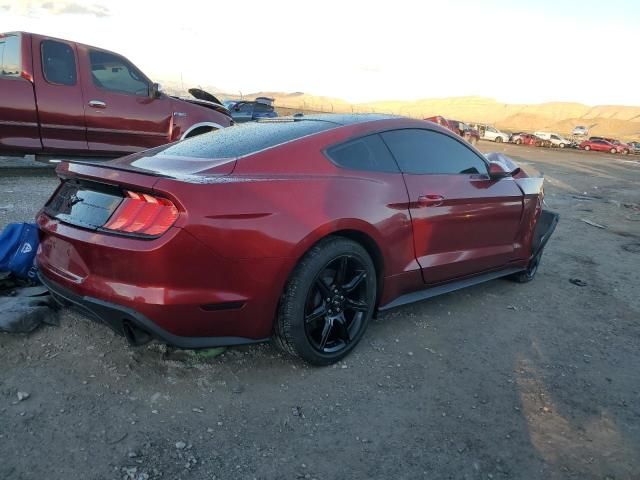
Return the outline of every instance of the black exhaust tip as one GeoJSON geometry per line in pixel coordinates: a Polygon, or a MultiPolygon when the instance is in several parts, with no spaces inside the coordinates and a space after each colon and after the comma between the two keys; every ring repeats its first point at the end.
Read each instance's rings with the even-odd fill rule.
{"type": "Polygon", "coordinates": [[[126,319],[123,323],[123,331],[125,336],[127,340],[131,346],[141,346],[150,342],[154,339],[151,334],[128,321],[126,319]]]}

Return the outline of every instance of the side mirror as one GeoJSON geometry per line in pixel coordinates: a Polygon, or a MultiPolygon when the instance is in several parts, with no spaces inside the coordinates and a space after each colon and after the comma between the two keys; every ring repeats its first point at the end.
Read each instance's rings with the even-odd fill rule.
{"type": "Polygon", "coordinates": [[[499,162],[490,162],[488,171],[490,179],[499,179],[507,177],[513,174],[507,169],[505,165],[499,162]]]}
{"type": "Polygon", "coordinates": [[[156,83],[152,83],[150,88],[149,90],[149,94],[150,98],[155,99],[160,98],[161,94],[161,88],[160,84],[156,83]]]}

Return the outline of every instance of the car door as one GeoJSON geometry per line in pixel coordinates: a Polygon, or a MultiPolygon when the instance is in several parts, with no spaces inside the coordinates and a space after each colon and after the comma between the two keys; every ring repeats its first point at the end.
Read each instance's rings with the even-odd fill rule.
{"type": "Polygon", "coordinates": [[[133,152],[167,143],[170,139],[170,129],[172,112],[171,99],[162,93],[157,99],[150,93],[151,83],[129,60],[116,54],[90,47],[79,47],[82,69],[85,114],[88,146],[93,152],[104,153],[133,152]]]}
{"type": "Polygon", "coordinates": [[[592,150],[601,151],[606,152],[604,151],[609,151],[611,147],[605,142],[601,140],[596,140],[594,141],[593,141],[591,146],[592,150]]]}
{"type": "Polygon", "coordinates": [[[505,266],[514,256],[517,234],[523,207],[523,194],[512,178],[493,180],[489,178],[486,160],[468,145],[452,136],[428,129],[402,129],[382,133],[382,137],[394,156],[403,174],[409,197],[409,207],[413,229],[416,258],[422,270],[424,283],[434,284],[505,266]]]}
{"type": "Polygon", "coordinates": [[[76,44],[44,37],[34,36],[31,44],[34,72],[34,85],[43,149],[50,152],[61,151],[67,151],[75,153],[83,153],[88,150],[81,82],[78,73],[78,57],[76,44]]]}

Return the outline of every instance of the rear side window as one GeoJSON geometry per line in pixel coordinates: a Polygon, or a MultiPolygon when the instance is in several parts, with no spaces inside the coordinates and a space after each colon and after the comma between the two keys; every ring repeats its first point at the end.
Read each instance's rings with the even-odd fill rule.
{"type": "Polygon", "coordinates": [[[386,132],[381,134],[396,160],[402,172],[413,174],[487,174],[486,163],[474,152],[460,141],[443,134],[429,130],[413,129],[405,129],[386,132]]]}
{"type": "Polygon", "coordinates": [[[372,135],[349,141],[346,143],[332,147],[327,150],[328,157],[336,164],[341,167],[349,169],[370,171],[387,172],[399,172],[397,165],[386,146],[379,135],[372,135]]]}
{"type": "Polygon", "coordinates": [[[19,76],[21,69],[21,57],[20,38],[15,35],[10,35],[0,39],[0,76],[19,76]]]}
{"type": "Polygon", "coordinates": [[[47,82],[54,84],[71,86],[76,84],[77,79],[75,55],[71,46],[65,43],[51,40],[46,40],[41,43],[42,65],[44,76],[47,82]]]}
{"type": "Polygon", "coordinates": [[[93,82],[97,87],[116,92],[140,96],[149,96],[149,83],[139,70],[122,57],[107,52],[92,50],[89,54],[91,66],[91,71],[93,82]]]}

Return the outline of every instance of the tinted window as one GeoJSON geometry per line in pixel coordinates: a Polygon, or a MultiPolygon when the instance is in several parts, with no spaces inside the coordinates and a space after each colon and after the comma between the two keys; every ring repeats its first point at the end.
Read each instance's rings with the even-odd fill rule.
{"type": "Polygon", "coordinates": [[[414,129],[406,129],[381,133],[383,138],[393,154],[403,172],[417,174],[487,174],[486,163],[474,152],[460,141],[434,131],[414,129]]]}
{"type": "Polygon", "coordinates": [[[20,53],[20,38],[14,35],[3,38],[0,38],[0,75],[7,76],[19,76],[21,68],[20,53]]]}
{"type": "Polygon", "coordinates": [[[327,155],[338,165],[345,168],[359,170],[387,172],[398,172],[398,168],[386,145],[378,135],[370,135],[339,145],[332,147],[327,150],[327,155]]]}
{"type": "Polygon", "coordinates": [[[91,71],[94,84],[98,87],[117,92],[142,96],[149,96],[149,83],[141,73],[129,62],[123,58],[107,52],[98,51],[92,50],[89,54],[91,66],[91,71]]]}
{"type": "Polygon", "coordinates": [[[232,158],[242,156],[305,136],[339,126],[331,122],[321,121],[303,121],[277,120],[275,121],[257,121],[222,129],[206,134],[202,134],[160,149],[156,155],[182,156],[209,159],[220,158],[232,158]]]}
{"type": "Polygon", "coordinates": [[[273,111],[274,110],[271,106],[259,103],[255,103],[254,106],[254,112],[259,113],[268,113],[273,111]]]}
{"type": "Polygon", "coordinates": [[[56,41],[46,40],[41,43],[42,62],[42,66],[45,79],[50,83],[62,85],[75,85],[77,80],[75,55],[73,50],[69,44],[56,41]]]}
{"type": "Polygon", "coordinates": [[[252,103],[241,103],[241,104],[237,106],[237,111],[246,113],[250,113],[253,112],[254,107],[252,103]]]}

